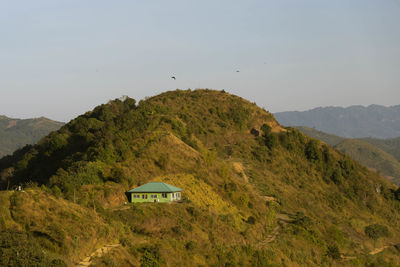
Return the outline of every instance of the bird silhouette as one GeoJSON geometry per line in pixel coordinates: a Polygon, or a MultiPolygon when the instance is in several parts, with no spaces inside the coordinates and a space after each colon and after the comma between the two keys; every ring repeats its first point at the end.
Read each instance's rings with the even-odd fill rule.
{"type": "Polygon", "coordinates": [[[171,76],[172,79],[176,80],[176,77],[175,76],[171,76]]]}
{"type": "Polygon", "coordinates": [[[241,71],[237,70],[236,70],[237,73],[241,71]]]}

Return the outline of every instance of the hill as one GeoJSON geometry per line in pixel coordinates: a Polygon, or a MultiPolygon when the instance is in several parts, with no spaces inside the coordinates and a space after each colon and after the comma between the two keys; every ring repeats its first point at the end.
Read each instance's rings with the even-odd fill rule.
{"type": "Polygon", "coordinates": [[[348,139],[336,145],[335,148],[342,152],[347,154],[354,159],[363,165],[379,172],[393,182],[400,185],[400,162],[396,158],[375,146],[361,140],[355,139],[348,139]]]}
{"type": "Polygon", "coordinates": [[[361,166],[342,153],[307,136],[295,129],[281,127],[270,113],[243,99],[220,91],[206,90],[178,90],[161,94],[136,103],[133,99],[114,100],[80,116],[32,146],[27,146],[0,160],[1,185],[3,189],[22,183],[27,192],[0,192],[5,201],[3,214],[12,214],[4,220],[0,247],[3,261],[12,260],[15,252],[27,259],[33,254],[23,254],[21,245],[10,251],[7,239],[12,234],[14,223],[20,225],[17,229],[22,236],[48,256],[48,260],[71,265],[67,258],[79,259],[81,249],[85,248],[84,241],[89,239],[94,248],[115,248],[105,254],[97,254],[94,249],[86,261],[98,266],[125,266],[130,265],[153,266],[283,266],[363,266],[368,265],[391,266],[400,261],[400,190],[381,176],[361,166]],[[151,181],[165,182],[183,189],[184,202],[175,204],[149,203],[123,205],[125,198],[124,191],[151,181]],[[100,228],[86,234],[83,229],[92,225],[85,219],[96,215],[94,222],[100,228]],[[46,226],[46,216],[55,222],[55,227],[46,226]],[[54,202],[52,207],[47,207],[47,202],[54,202]],[[61,218],[69,218],[60,225],[61,218]]]}
{"type": "Polygon", "coordinates": [[[4,116],[0,116],[0,157],[12,154],[16,150],[28,144],[34,144],[42,138],[51,132],[59,129],[64,123],[53,121],[43,117],[34,119],[12,119],[4,116]]]}
{"type": "Polygon", "coordinates": [[[400,161],[400,137],[396,137],[398,138],[389,139],[385,139],[367,138],[363,138],[362,140],[371,144],[377,147],[378,147],[387,153],[390,154],[394,157],[399,161],[400,161]]]}
{"type": "Polygon", "coordinates": [[[387,139],[387,140],[367,138],[359,139],[348,139],[329,134],[306,127],[295,127],[305,134],[309,136],[320,140],[332,146],[342,152],[347,154],[364,166],[379,172],[387,178],[398,185],[400,185],[400,161],[394,157],[397,153],[396,144],[396,139],[387,139]],[[382,148],[386,148],[386,151],[382,148]],[[391,151],[394,154],[390,154],[391,151]]]}
{"type": "Polygon", "coordinates": [[[361,106],[351,106],[346,108],[338,107],[321,107],[301,112],[295,111],[281,112],[273,114],[280,123],[286,126],[305,126],[325,132],[347,138],[361,138],[368,137],[384,139],[391,138],[395,138],[400,136],[400,105],[388,107],[377,105],[371,105],[367,107],[361,106]]]}
{"type": "Polygon", "coordinates": [[[298,126],[295,128],[299,130],[303,133],[311,137],[322,141],[330,145],[330,146],[334,146],[346,140],[346,138],[345,138],[331,134],[326,133],[315,129],[304,126],[298,126]]]}

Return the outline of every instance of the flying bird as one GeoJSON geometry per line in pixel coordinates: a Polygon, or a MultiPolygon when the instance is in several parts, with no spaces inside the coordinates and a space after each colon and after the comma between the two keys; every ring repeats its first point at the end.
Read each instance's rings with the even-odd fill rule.
{"type": "Polygon", "coordinates": [[[236,70],[237,73],[241,71],[237,70],[236,70]]]}
{"type": "Polygon", "coordinates": [[[175,76],[171,76],[171,80],[172,79],[176,80],[176,77],[175,76]]]}

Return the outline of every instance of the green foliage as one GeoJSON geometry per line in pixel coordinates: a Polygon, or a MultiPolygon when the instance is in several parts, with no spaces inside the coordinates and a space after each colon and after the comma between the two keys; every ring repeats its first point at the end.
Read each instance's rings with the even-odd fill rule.
{"type": "MultiPolygon", "coordinates": [[[[27,196],[39,189],[28,189],[24,192],[3,192],[10,195],[9,199],[0,197],[0,228],[5,229],[22,229],[45,249],[46,253],[56,258],[73,259],[96,242],[111,244],[120,239],[121,246],[102,258],[97,259],[94,265],[192,266],[316,266],[328,264],[340,254],[334,245],[350,254],[357,254],[361,247],[368,247],[368,236],[358,235],[360,227],[367,225],[371,218],[378,218],[382,224],[390,225],[394,243],[398,240],[400,225],[398,191],[375,174],[357,165],[354,161],[328,146],[311,140],[295,129],[281,129],[269,113],[240,98],[211,90],[182,91],[178,90],[143,100],[137,106],[134,100],[114,100],[79,117],[44,139],[37,145],[27,147],[0,161],[1,185],[4,189],[9,179],[11,186],[30,181],[37,182],[43,189],[40,193],[50,192],[57,196],[37,196],[28,201],[27,196]],[[138,185],[161,180],[183,189],[184,202],[173,205],[149,203],[123,204],[125,191],[138,185]],[[256,129],[264,123],[259,135],[249,129],[256,129]],[[55,202],[65,209],[48,206],[55,202]],[[89,219],[85,221],[81,213],[85,213],[89,219]]],[[[390,248],[383,252],[394,259],[399,259],[390,248]]]]}
{"type": "Polygon", "coordinates": [[[306,151],[304,151],[307,158],[310,162],[317,163],[321,161],[322,157],[321,152],[318,147],[319,143],[317,140],[313,139],[311,139],[306,145],[305,150],[306,151]]]}
{"type": "Polygon", "coordinates": [[[308,229],[313,226],[313,222],[312,221],[308,216],[304,215],[304,213],[299,211],[300,212],[297,212],[294,219],[293,220],[293,224],[303,227],[304,229],[308,229]]]}
{"type": "Polygon", "coordinates": [[[156,162],[157,166],[158,166],[163,170],[165,170],[167,168],[169,160],[169,155],[165,153],[164,153],[160,155],[158,160],[156,162]]]}
{"type": "Polygon", "coordinates": [[[196,242],[192,240],[191,240],[189,241],[185,244],[186,251],[187,250],[191,251],[194,250],[196,247],[196,242]]]}
{"type": "Polygon", "coordinates": [[[334,183],[338,185],[342,184],[344,180],[340,170],[336,169],[334,169],[332,174],[331,174],[330,178],[334,183]]]}
{"type": "Polygon", "coordinates": [[[253,216],[249,216],[246,222],[249,224],[253,224],[253,226],[256,222],[256,220],[253,216]]]}
{"type": "Polygon", "coordinates": [[[34,144],[42,138],[51,132],[59,129],[64,123],[53,121],[46,118],[28,119],[21,120],[8,118],[4,116],[0,116],[0,158],[6,155],[11,155],[15,150],[20,149],[22,145],[29,144],[34,144]]]}
{"type": "Polygon", "coordinates": [[[278,143],[278,136],[270,131],[273,129],[268,125],[267,124],[263,124],[261,128],[261,129],[263,132],[263,133],[262,137],[265,145],[271,150],[275,148],[278,143]]]}
{"type": "Polygon", "coordinates": [[[125,173],[125,171],[119,166],[117,165],[112,167],[110,176],[105,179],[111,181],[118,183],[131,182],[125,173]]]}
{"type": "Polygon", "coordinates": [[[341,258],[341,254],[339,248],[337,244],[332,244],[328,245],[326,252],[326,255],[331,258],[336,260],[341,258]]]}
{"type": "Polygon", "coordinates": [[[143,252],[141,259],[140,258],[141,267],[156,267],[161,266],[162,261],[158,246],[153,246],[155,247],[144,247],[139,250],[143,252]]]}
{"type": "Polygon", "coordinates": [[[232,118],[233,122],[241,129],[243,129],[245,127],[248,120],[250,116],[250,112],[243,104],[235,103],[237,104],[233,104],[232,107],[229,108],[229,117],[232,118]]]}
{"type": "Polygon", "coordinates": [[[57,266],[67,266],[63,260],[59,259],[51,259],[48,255],[44,253],[41,247],[37,244],[33,238],[22,232],[12,231],[6,232],[0,232],[0,266],[55,266],[54,264],[58,264],[57,266]]]}
{"type": "Polygon", "coordinates": [[[377,224],[373,224],[366,227],[365,227],[364,231],[366,235],[370,238],[374,240],[377,240],[382,237],[389,237],[390,235],[390,233],[387,227],[383,225],[377,224]]]}

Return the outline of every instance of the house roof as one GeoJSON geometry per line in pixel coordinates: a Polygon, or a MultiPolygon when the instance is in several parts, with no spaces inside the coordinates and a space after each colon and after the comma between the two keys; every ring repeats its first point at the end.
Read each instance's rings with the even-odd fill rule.
{"type": "Polygon", "coordinates": [[[181,189],[168,184],[160,182],[151,182],[146,184],[145,184],[136,188],[132,189],[126,192],[135,193],[144,193],[169,192],[173,192],[184,191],[181,189]]]}

